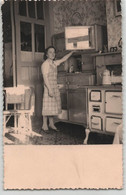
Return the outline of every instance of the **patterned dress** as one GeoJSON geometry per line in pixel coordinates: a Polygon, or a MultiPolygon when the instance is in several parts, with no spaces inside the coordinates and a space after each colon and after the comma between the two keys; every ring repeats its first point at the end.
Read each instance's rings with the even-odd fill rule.
{"type": "Polygon", "coordinates": [[[44,83],[44,89],[43,102],[42,115],[45,116],[53,116],[57,115],[61,113],[61,101],[59,89],[57,83],[57,61],[54,61],[54,64],[52,65],[51,66],[47,60],[42,64],[42,75],[47,74],[50,87],[53,91],[55,96],[51,97],[49,95],[48,89],[44,83]]]}

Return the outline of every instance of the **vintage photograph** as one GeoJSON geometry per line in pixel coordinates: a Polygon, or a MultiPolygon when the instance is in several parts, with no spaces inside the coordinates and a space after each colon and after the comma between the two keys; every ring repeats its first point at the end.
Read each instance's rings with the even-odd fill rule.
{"type": "Polygon", "coordinates": [[[3,27],[3,95],[4,99],[3,112],[3,139],[5,145],[104,145],[123,144],[123,139],[122,134],[123,130],[122,111],[122,56],[121,7],[121,1],[116,0],[81,0],[49,1],[8,0],[3,2],[1,7],[3,27]]]}

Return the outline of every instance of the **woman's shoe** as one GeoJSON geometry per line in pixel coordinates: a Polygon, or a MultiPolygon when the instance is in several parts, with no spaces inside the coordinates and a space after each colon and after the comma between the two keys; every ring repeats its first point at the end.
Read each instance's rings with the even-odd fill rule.
{"type": "Polygon", "coordinates": [[[48,133],[49,131],[50,130],[42,127],[41,129],[45,132],[48,133]]]}
{"type": "Polygon", "coordinates": [[[59,132],[59,129],[58,129],[54,126],[49,125],[49,128],[52,130],[59,132]]]}

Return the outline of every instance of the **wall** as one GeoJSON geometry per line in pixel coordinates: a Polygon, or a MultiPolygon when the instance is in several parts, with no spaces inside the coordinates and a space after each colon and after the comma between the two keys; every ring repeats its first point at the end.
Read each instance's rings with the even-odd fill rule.
{"type": "Polygon", "coordinates": [[[111,48],[109,47],[118,46],[118,42],[121,37],[121,16],[117,16],[116,18],[115,13],[114,0],[106,0],[106,8],[107,22],[108,38],[108,46],[109,50],[111,48]]]}
{"type": "Polygon", "coordinates": [[[80,14],[80,25],[85,25],[102,24],[100,25],[106,24],[106,8],[105,1],[103,0],[85,0],[81,1],[77,0],[71,1],[66,0],[64,1],[59,1],[53,2],[53,10],[54,28],[54,33],[58,33],[64,31],[64,27],[67,26],[71,26],[73,21],[72,22],[72,17],[75,12],[79,12],[80,14]]]}

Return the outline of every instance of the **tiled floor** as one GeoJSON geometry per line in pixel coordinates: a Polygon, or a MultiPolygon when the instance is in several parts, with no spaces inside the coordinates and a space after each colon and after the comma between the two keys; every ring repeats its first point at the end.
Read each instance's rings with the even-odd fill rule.
{"type": "MultiPolygon", "coordinates": [[[[32,122],[33,126],[33,131],[34,133],[32,137],[26,133],[17,134],[13,132],[7,133],[5,134],[4,143],[7,144],[22,144],[26,145],[30,144],[35,145],[76,145],[83,144],[83,143],[85,136],[85,129],[83,126],[79,125],[72,124],[68,123],[60,122],[56,123],[57,128],[59,129],[59,132],[55,132],[54,130],[49,130],[48,134],[41,129],[42,123],[42,119],[40,118],[33,118],[32,122]]],[[[93,132],[91,132],[89,136],[88,143],[89,144],[112,144],[113,140],[113,136],[95,133],[93,132]]]]}

